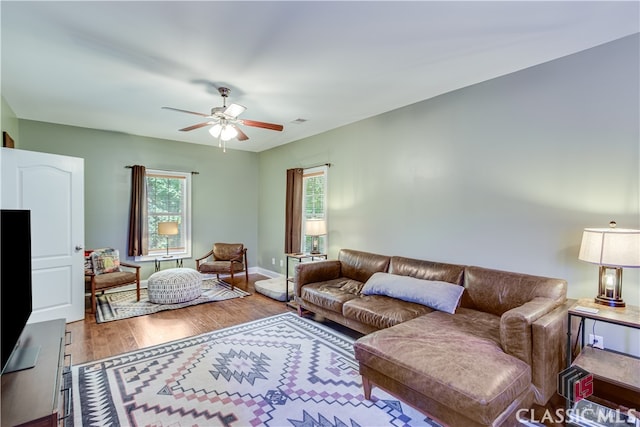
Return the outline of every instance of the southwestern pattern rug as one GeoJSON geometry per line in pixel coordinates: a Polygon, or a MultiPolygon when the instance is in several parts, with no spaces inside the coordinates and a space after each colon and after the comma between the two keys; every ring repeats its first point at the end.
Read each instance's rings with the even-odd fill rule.
{"type": "Polygon", "coordinates": [[[72,366],[74,426],[283,426],[306,427],[438,426],[438,424],[378,388],[374,388],[371,401],[364,399],[358,367],[353,355],[353,339],[319,323],[287,313],[260,320],[81,365],[72,366]]]}
{"type": "Polygon", "coordinates": [[[251,294],[235,286],[233,291],[228,284],[222,281],[215,279],[207,279],[202,281],[202,293],[199,297],[187,302],[171,304],[157,304],[149,301],[148,296],[147,289],[141,289],[140,301],[136,301],[136,290],[130,290],[118,292],[107,293],[97,296],[96,322],[101,323],[133,317],[146,315],[166,310],[177,309],[193,305],[244,297],[251,294]]]}

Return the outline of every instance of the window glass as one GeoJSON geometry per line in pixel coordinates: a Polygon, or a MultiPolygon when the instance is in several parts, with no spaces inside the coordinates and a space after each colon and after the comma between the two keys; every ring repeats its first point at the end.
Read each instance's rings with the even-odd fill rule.
{"type": "Polygon", "coordinates": [[[191,241],[190,194],[191,174],[187,173],[146,169],[147,212],[146,233],[148,237],[148,257],[139,257],[140,260],[153,259],[160,255],[171,255],[179,257],[191,257],[191,241]],[[160,235],[158,227],[161,222],[178,222],[177,235],[160,235]]]}
{"type": "MultiPolygon", "coordinates": [[[[327,191],[327,166],[317,167],[318,168],[305,169],[303,177],[303,210],[304,216],[302,233],[304,238],[302,244],[304,253],[310,253],[313,249],[313,243],[314,237],[305,234],[306,224],[306,220],[311,219],[323,219],[327,221],[326,209],[327,191]]],[[[328,248],[327,235],[318,236],[318,251],[326,254],[328,248]]]]}

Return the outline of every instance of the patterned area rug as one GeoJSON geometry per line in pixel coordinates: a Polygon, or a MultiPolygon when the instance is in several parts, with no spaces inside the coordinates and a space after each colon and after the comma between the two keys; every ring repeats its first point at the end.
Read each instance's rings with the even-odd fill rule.
{"type": "Polygon", "coordinates": [[[250,295],[250,293],[236,287],[232,291],[229,285],[216,279],[208,279],[202,281],[202,292],[201,296],[193,300],[182,303],[170,304],[161,304],[151,303],[148,299],[147,289],[141,289],[140,301],[136,301],[136,290],[129,290],[120,292],[106,293],[97,297],[96,322],[100,323],[156,313],[160,311],[177,309],[193,305],[242,297],[250,295]]]}
{"type": "Polygon", "coordinates": [[[317,322],[299,317],[291,312],[102,360],[72,367],[74,426],[93,426],[115,425],[124,426],[292,426],[296,427],[435,426],[440,425],[375,387],[372,392],[372,402],[364,399],[358,367],[353,355],[353,339],[317,322]]]}

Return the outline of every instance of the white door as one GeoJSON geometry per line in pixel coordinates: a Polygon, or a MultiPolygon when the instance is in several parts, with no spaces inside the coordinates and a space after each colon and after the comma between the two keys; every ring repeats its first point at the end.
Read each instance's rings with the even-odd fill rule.
{"type": "Polygon", "coordinates": [[[27,209],[31,211],[31,234],[33,310],[29,322],[37,322],[64,317],[68,322],[84,319],[85,310],[84,289],[84,253],[82,248],[84,240],[84,159],[16,149],[1,148],[1,207],[8,209],[27,209]]]}

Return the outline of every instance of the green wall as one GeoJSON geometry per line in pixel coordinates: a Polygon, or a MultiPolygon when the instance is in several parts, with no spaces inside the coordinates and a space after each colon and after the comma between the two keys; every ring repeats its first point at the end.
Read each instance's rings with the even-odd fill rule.
{"type": "MultiPolygon", "coordinates": [[[[200,172],[192,177],[193,246],[192,251],[194,258],[206,254],[214,242],[243,242],[248,248],[248,261],[250,266],[255,266],[258,252],[257,229],[258,191],[256,185],[258,178],[258,156],[254,153],[229,150],[225,154],[217,147],[183,143],[111,132],[31,121],[20,120],[21,149],[85,158],[85,248],[112,246],[126,254],[131,170],[124,166],[140,164],[149,168],[200,172]]],[[[153,262],[145,262],[142,274],[144,278],[153,272],[153,262]]],[[[184,266],[194,267],[196,263],[192,259],[184,261],[184,266]]]]}
{"type": "MultiPolygon", "coordinates": [[[[329,162],[328,213],[330,258],[336,257],[340,247],[386,254],[473,265],[565,278],[569,283],[569,297],[594,297],[597,291],[598,267],[576,259],[584,227],[606,227],[612,219],[622,228],[640,228],[639,36],[635,35],[596,48],[446,94],[300,141],[260,153],[259,263],[268,268],[272,257],[283,256],[285,170],[329,162]]],[[[623,297],[630,303],[640,305],[639,269],[624,269],[623,297]]]]}
{"type": "Polygon", "coordinates": [[[2,131],[7,132],[12,138],[14,141],[16,149],[19,147],[19,121],[16,116],[14,112],[3,97],[0,97],[0,113],[1,119],[2,131]]]}

